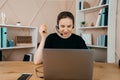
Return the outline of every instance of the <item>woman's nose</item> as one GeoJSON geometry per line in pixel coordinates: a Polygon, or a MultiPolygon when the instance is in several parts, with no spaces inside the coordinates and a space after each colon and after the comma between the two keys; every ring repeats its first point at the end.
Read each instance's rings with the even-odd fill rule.
{"type": "Polygon", "coordinates": [[[68,28],[65,28],[64,31],[68,31],[68,28]]]}

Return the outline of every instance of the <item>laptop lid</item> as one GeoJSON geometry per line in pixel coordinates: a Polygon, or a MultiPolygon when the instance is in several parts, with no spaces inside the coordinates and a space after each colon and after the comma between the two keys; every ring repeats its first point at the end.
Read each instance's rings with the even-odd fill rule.
{"type": "Polygon", "coordinates": [[[43,60],[44,72],[44,76],[45,80],[92,80],[93,70],[93,52],[94,52],[93,50],[83,49],[44,49],[43,54],[43,60]]]}

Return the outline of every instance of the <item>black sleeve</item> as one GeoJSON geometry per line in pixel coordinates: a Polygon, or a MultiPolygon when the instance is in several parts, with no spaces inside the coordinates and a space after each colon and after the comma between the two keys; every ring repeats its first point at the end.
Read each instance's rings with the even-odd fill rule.
{"type": "Polygon", "coordinates": [[[45,43],[44,48],[51,48],[52,46],[52,41],[51,43],[52,39],[50,35],[46,38],[46,39],[45,43]]]}
{"type": "Polygon", "coordinates": [[[82,42],[81,45],[82,43],[82,48],[80,49],[88,49],[87,45],[86,45],[84,40],[82,38],[82,42]]]}
{"type": "Polygon", "coordinates": [[[78,47],[81,49],[88,49],[88,48],[85,42],[81,36],[79,38],[79,42],[78,42],[80,46],[78,47]]]}

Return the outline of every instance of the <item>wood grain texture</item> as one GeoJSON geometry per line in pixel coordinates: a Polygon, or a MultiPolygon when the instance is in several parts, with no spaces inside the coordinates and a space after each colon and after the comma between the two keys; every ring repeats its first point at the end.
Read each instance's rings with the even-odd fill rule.
{"type": "MultiPolygon", "coordinates": [[[[35,68],[36,70],[36,67],[39,71],[43,72],[43,67],[39,68],[37,68],[43,65],[34,65],[33,62],[29,62],[13,61],[9,62],[11,61],[3,62],[5,61],[1,62],[0,63],[0,79],[3,80],[17,80],[18,77],[23,73],[31,73],[33,74],[30,79],[31,80],[44,80],[39,78],[36,76],[35,68]]],[[[120,80],[120,75],[119,77],[120,73],[120,70],[117,65],[118,64],[106,63],[96,63],[95,61],[93,71],[93,80],[120,80]]],[[[44,74],[38,74],[41,76],[44,74]]]]}

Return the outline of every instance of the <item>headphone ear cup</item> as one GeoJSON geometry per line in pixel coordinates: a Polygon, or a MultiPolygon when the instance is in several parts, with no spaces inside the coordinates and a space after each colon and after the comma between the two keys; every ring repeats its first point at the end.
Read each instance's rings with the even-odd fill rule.
{"type": "Polygon", "coordinates": [[[71,27],[74,28],[74,27],[75,26],[71,27]]]}
{"type": "Polygon", "coordinates": [[[59,29],[59,27],[60,26],[56,25],[56,28],[59,29]]]}

